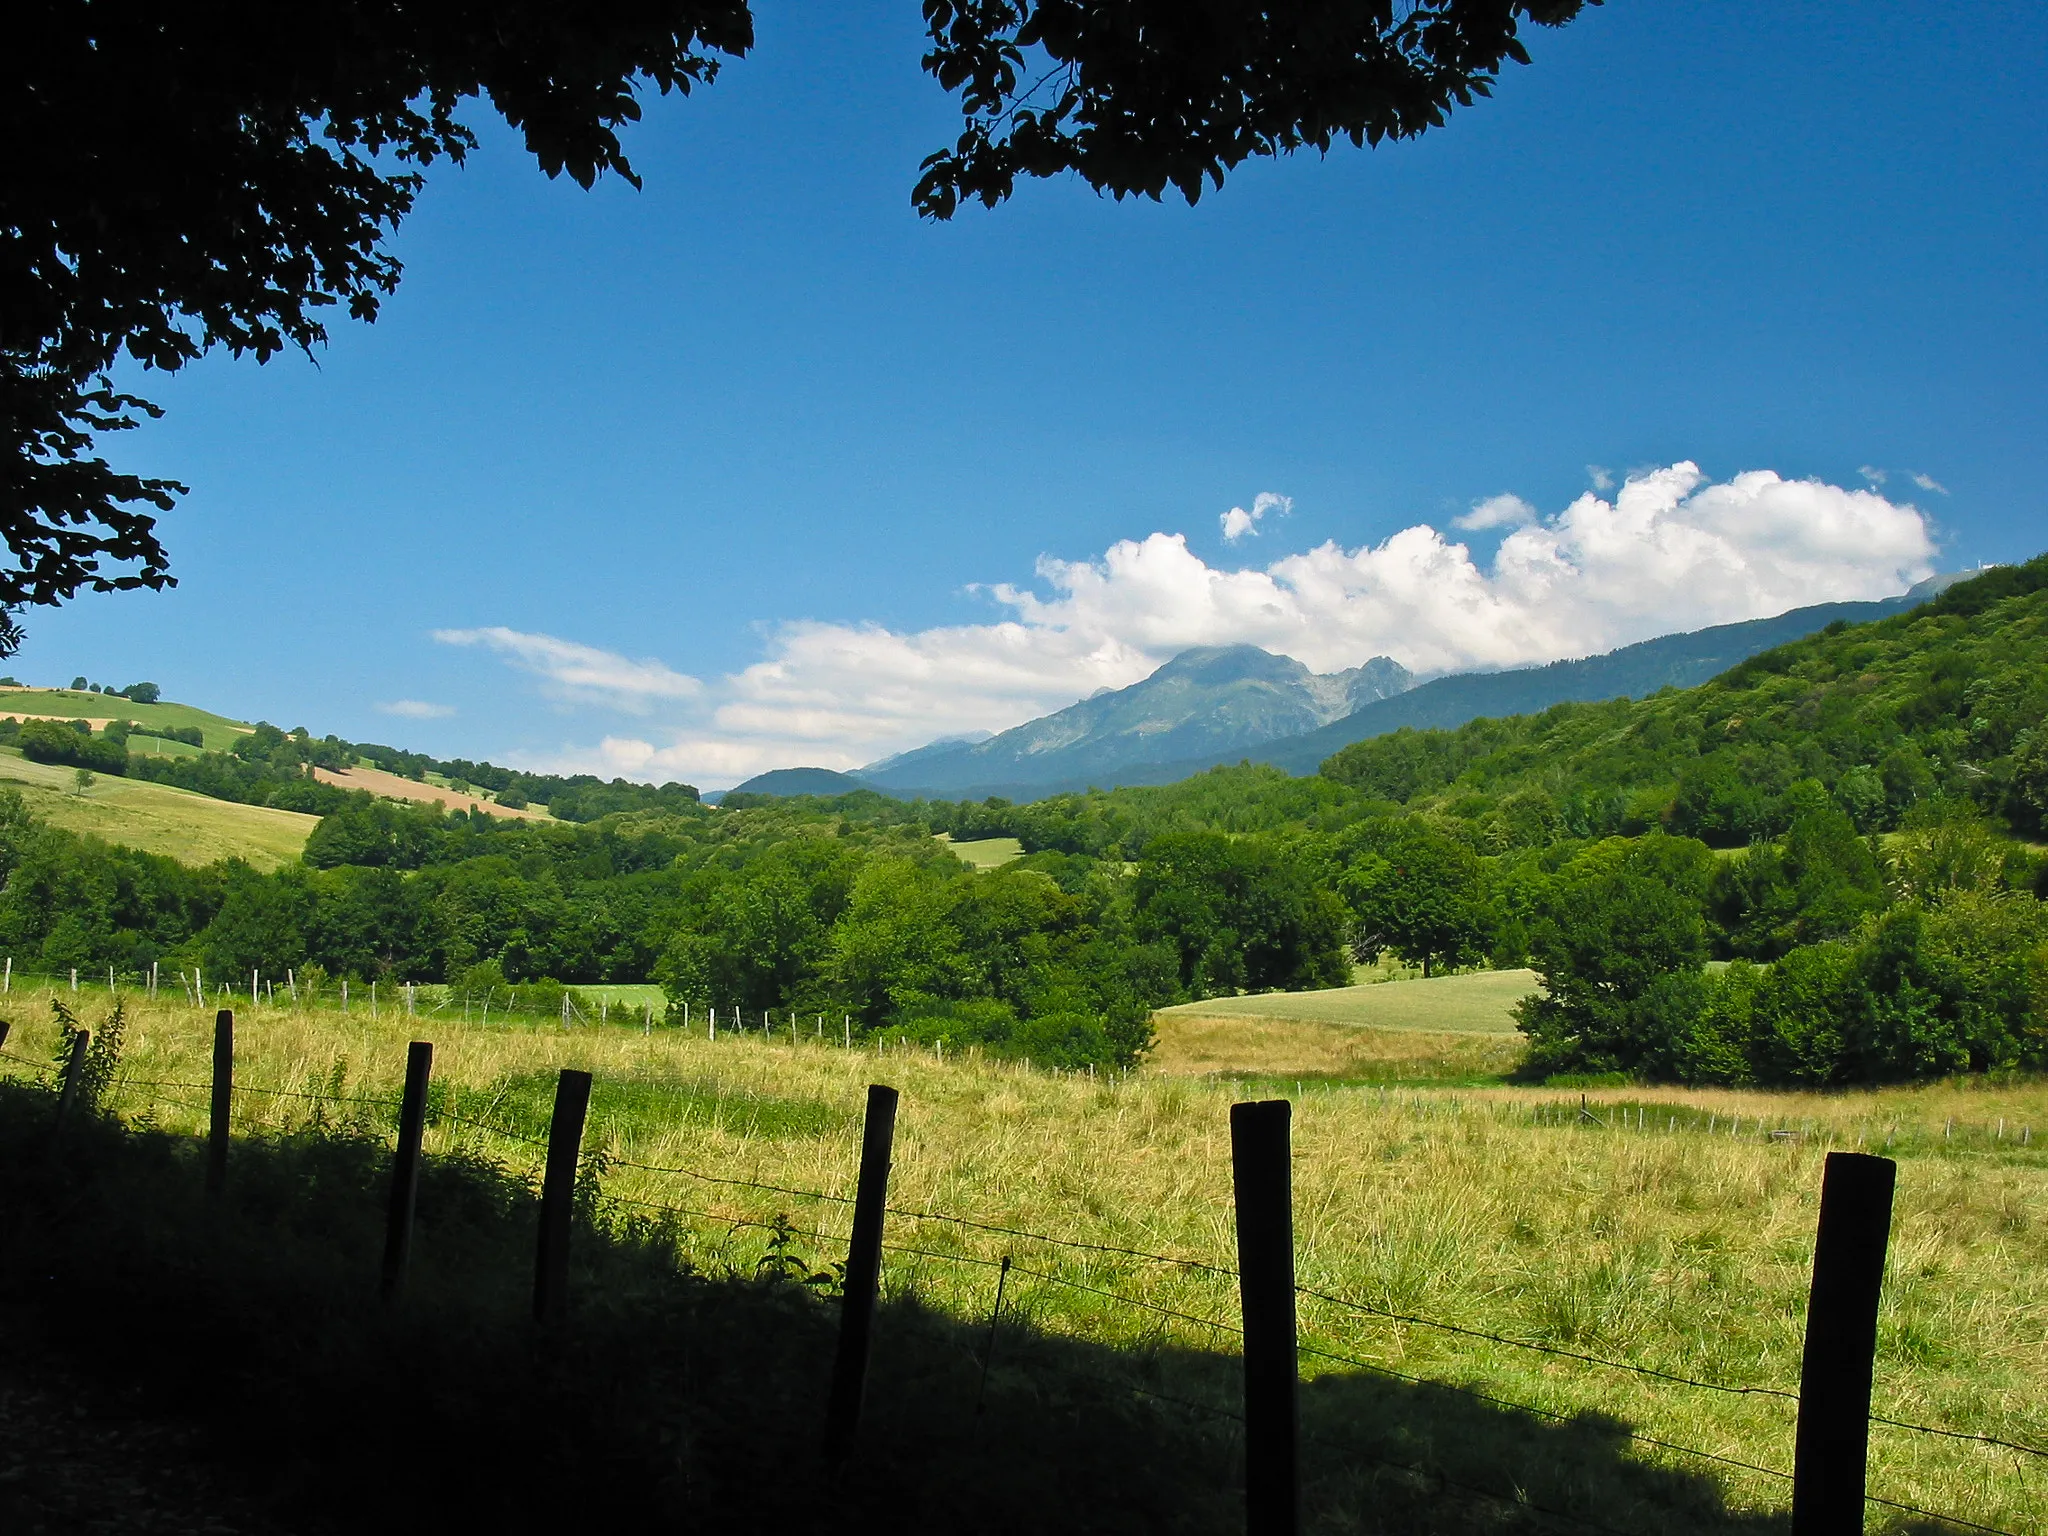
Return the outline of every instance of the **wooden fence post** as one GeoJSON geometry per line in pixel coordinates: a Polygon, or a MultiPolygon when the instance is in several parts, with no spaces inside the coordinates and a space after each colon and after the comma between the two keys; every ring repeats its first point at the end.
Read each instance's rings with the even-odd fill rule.
{"type": "Polygon", "coordinates": [[[398,1128],[387,1216],[387,1230],[381,1277],[381,1294],[389,1301],[403,1288],[408,1267],[427,1094],[432,1069],[433,1047],[430,1042],[417,1041],[409,1043],[406,1076],[398,1128]]]}
{"type": "Polygon", "coordinates": [[[828,1399],[824,1446],[828,1460],[841,1461],[851,1452],[860,1419],[878,1286],[882,1239],[898,1094],[894,1087],[874,1084],[868,1090],[859,1174],[842,1298],[842,1315],[828,1399]]]}
{"type": "Polygon", "coordinates": [[[546,1325],[562,1322],[567,1311],[568,1255],[578,1162],[592,1082],[590,1073],[565,1068],[560,1072],[550,1128],[540,1213],[534,1293],[534,1321],[546,1325]]]}
{"type": "Polygon", "coordinates": [[[1291,1105],[1286,1099],[1235,1103],[1231,1108],[1232,1158],[1243,1325],[1247,1536],[1293,1536],[1298,1526],[1298,1376],[1291,1197],[1291,1105]]]}
{"type": "Polygon", "coordinates": [[[231,1010],[221,1009],[216,1016],[205,1188],[209,1196],[218,1197],[224,1188],[228,1158],[233,1078],[233,1041],[234,1017],[231,1010]]]}
{"type": "Polygon", "coordinates": [[[91,1041],[90,1031],[79,1030],[72,1035],[69,1052],[62,1070],[61,1085],[52,1135],[53,1141],[61,1135],[75,1110],[76,1103],[81,1091],[86,1057],[91,1041]]]}
{"type": "Polygon", "coordinates": [[[1792,1530],[1795,1536],[1861,1536],[1864,1526],[1869,1417],[1879,1304],[1897,1168],[1891,1159],[1857,1153],[1833,1152],[1826,1155],[1805,1339],[1795,1445],[1792,1530]]]}

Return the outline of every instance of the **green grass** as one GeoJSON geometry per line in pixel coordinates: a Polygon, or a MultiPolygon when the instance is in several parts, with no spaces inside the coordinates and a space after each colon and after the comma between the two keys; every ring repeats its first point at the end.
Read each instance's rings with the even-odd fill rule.
{"type": "Polygon", "coordinates": [[[660,1021],[668,1004],[661,986],[652,983],[571,983],[577,998],[608,1003],[613,1010],[624,1008],[636,1015],[644,1008],[653,1007],[656,1021],[660,1021]]]}
{"type": "Polygon", "coordinates": [[[169,757],[194,757],[202,755],[206,749],[189,743],[137,732],[129,736],[129,750],[132,755],[145,755],[169,757]]]}
{"type": "MultiPolygon", "coordinates": [[[[699,1124],[748,1140],[823,1136],[842,1129],[848,1117],[845,1105],[762,1092],[701,1080],[691,1081],[655,1076],[621,1078],[610,1075],[594,1085],[589,1114],[590,1136],[622,1144],[642,1142],[675,1125],[699,1124]]],[[[450,1106],[456,1112],[502,1124],[538,1138],[546,1137],[556,1084],[553,1073],[528,1073],[507,1078],[482,1090],[453,1096],[450,1106]]]]}
{"type": "Polygon", "coordinates": [[[1261,994],[1213,999],[1160,1010],[1162,1019],[1179,1015],[1289,1021],[1360,1028],[1443,1033],[1515,1034],[1512,1005],[1538,988],[1533,971],[1519,969],[1465,973],[1439,978],[1404,980],[1306,992],[1261,994]]]}
{"type": "Polygon", "coordinates": [[[1006,837],[954,842],[948,834],[939,834],[939,839],[947,843],[956,855],[979,871],[986,871],[1000,867],[1023,856],[1021,841],[1013,837],[1006,837]]]}
{"type": "Polygon", "coordinates": [[[79,793],[73,767],[32,763],[13,748],[0,748],[0,783],[20,792],[31,814],[57,827],[198,865],[236,856],[265,871],[297,861],[318,818],[312,815],[218,800],[171,786],[108,775],[99,776],[91,788],[79,793]]]}
{"type": "MultiPolygon", "coordinates": [[[[1580,1095],[1533,1089],[1402,1091],[1305,1085],[1292,1093],[1296,1268],[1302,1284],[1380,1311],[1302,1299],[1305,1530],[1482,1532],[1538,1529],[1518,1496],[1623,1530],[1757,1533],[1783,1518],[1782,1482],[1627,1439],[1628,1431],[1765,1467],[1789,1466],[1794,1421],[1784,1400],[1700,1391],[1384,1316],[1389,1311],[1727,1384],[1796,1388],[1822,1158],[1831,1147],[1892,1150],[1901,1168],[1876,1367],[1876,1412],[1921,1424],[2048,1444],[2048,1110],[2048,1085],[2032,1079],[1813,1095],[1637,1088],[1580,1095]],[[1534,1407],[1552,1418],[1509,1413],[1458,1393],[1421,1390],[1328,1355],[1534,1407]],[[1507,1501],[1463,1501],[1434,1480],[1437,1473],[1507,1501]],[[1427,1469],[1419,1483],[1386,1472],[1387,1461],[1427,1469]]],[[[593,1071],[603,1195],[702,1274],[754,1272],[780,1214],[809,1272],[844,1254],[845,1206],[796,1193],[851,1194],[867,1083],[900,1088],[884,1284],[892,1303],[957,1331],[954,1354],[969,1404],[1002,1256],[1013,1255],[989,1411],[1110,1431],[1162,1411],[1159,1397],[1233,1407],[1235,1337],[1189,1319],[1237,1320],[1237,1292],[1228,1274],[1033,1240],[1028,1232],[1229,1266],[1232,1260],[1229,1109],[1244,1085],[1143,1075],[1094,1081],[957,1056],[637,1029],[371,1018],[258,1007],[239,1017],[237,1132],[249,1144],[354,1113],[380,1138],[395,1095],[409,1037],[436,1040],[435,1080],[459,1111],[535,1136],[558,1068],[593,1071]],[[957,1227],[903,1215],[936,1210],[988,1225],[957,1227]]],[[[1983,1446],[1882,1429],[1872,1436],[1872,1492],[2016,1532],[2048,1530],[2034,1463],[1983,1446]]],[[[134,1010],[115,1108],[181,1140],[184,1176],[195,1178],[204,1093],[148,1085],[206,1080],[211,1012],[162,1002],[134,1010]]],[[[531,1179],[541,1150],[443,1119],[428,1132],[432,1167],[499,1165],[531,1179]]],[[[1241,1505],[1218,1501],[1152,1507],[1153,1529],[1241,1531],[1241,1505]]],[[[48,1061],[55,1042],[47,1019],[20,998],[9,1052],[48,1061]]],[[[769,1416],[802,1442],[821,1376],[769,1416]]],[[[894,1324],[876,1331],[878,1370],[900,1371],[910,1335],[894,1324]]],[[[879,1441],[935,1479],[948,1475],[909,1432],[879,1441]]],[[[367,1196],[352,1275],[374,1274],[375,1200],[367,1196]]],[[[719,1399],[721,1413],[754,1413],[758,1384],[740,1378],[719,1399]]],[[[23,1295],[75,1302],[49,1266],[23,1295]]],[[[935,1362],[910,1393],[953,1392],[951,1368],[935,1362]]],[[[1434,1036],[1485,1048],[1501,1036],[1469,1028],[1434,1036]]],[[[593,1326],[629,1299],[593,1290],[593,1326]]],[[[1417,1030],[1351,1028],[1353,1037],[1401,1041],[1417,1030]]],[[[1231,1451],[1221,1438],[1213,1465],[1227,1494],[1231,1451]]],[[[453,1206],[423,1184],[421,1216],[453,1206]]],[[[326,1239],[310,1214],[291,1229],[326,1239]]]]}
{"type": "Polygon", "coordinates": [[[145,727],[199,727],[208,750],[227,750],[241,736],[253,729],[249,724],[183,704],[164,702],[151,705],[134,704],[125,699],[65,689],[0,689],[0,718],[33,714],[66,718],[127,719],[145,727]]]}

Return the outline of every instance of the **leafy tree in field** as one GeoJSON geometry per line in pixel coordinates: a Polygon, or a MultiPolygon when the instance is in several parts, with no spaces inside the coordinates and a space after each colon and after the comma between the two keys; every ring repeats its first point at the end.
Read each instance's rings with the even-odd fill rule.
{"type": "Polygon", "coordinates": [[[1334,892],[1312,880],[1301,859],[1272,838],[1231,838],[1215,832],[1186,832],[1154,837],[1139,864],[1135,892],[1135,921],[1140,937],[1171,943],[1179,958],[1179,982],[1184,995],[1196,998],[1236,992],[1338,986],[1349,983],[1348,914],[1334,892]]]}
{"type": "Polygon", "coordinates": [[[655,977],[679,997],[757,1010],[784,1005],[814,989],[832,925],[846,906],[858,859],[852,850],[807,840],[783,845],[715,887],[691,928],[676,933],[655,977]]]}
{"type": "Polygon", "coordinates": [[[1431,827],[1418,817],[1362,823],[1349,838],[1357,850],[1337,886],[1357,920],[1355,950],[1361,959],[1372,959],[1389,949],[1407,963],[1421,965],[1425,976],[1474,962],[1485,954],[1489,933],[1479,857],[1464,844],[1431,827]]]}
{"type": "Polygon", "coordinates": [[[1697,841],[1654,835],[1636,841],[1608,840],[1585,851],[1553,877],[1532,936],[1532,962],[1543,980],[1543,991],[1516,1005],[1520,1027],[1531,1040],[1531,1070],[1617,1071],[1653,1065],[1644,1046],[1654,1033],[1648,1010],[1664,999],[1652,996],[1668,977],[1701,972],[1708,955],[1708,933],[1701,909],[1713,862],[1712,853],[1697,841]]]}
{"type": "Polygon", "coordinates": [[[1780,844],[1761,844],[1716,866],[1710,901],[1714,917],[1727,934],[1730,953],[1759,960],[1773,960],[1796,946],[1851,934],[1867,915],[1881,909],[1888,900],[1882,867],[1867,841],[1857,836],[1852,820],[1819,794],[1811,809],[1798,816],[1780,844]]]}
{"type": "Polygon", "coordinates": [[[129,685],[120,692],[133,703],[144,705],[153,705],[161,699],[161,690],[158,684],[151,682],[137,682],[129,685]]]}
{"type": "Polygon", "coordinates": [[[961,997],[967,991],[958,930],[947,920],[951,905],[950,879],[909,860],[883,859],[869,862],[854,885],[844,917],[834,928],[825,969],[831,995],[850,1004],[855,1017],[871,1027],[886,1022],[907,1002],[961,997]]]}
{"type": "Polygon", "coordinates": [[[1889,876],[1894,889],[1905,899],[1930,904],[1953,892],[1994,892],[2004,883],[2008,844],[1995,836],[1983,817],[1966,802],[1943,801],[1927,806],[1907,818],[1904,827],[1890,841],[1886,850],[1889,876]]]}
{"type": "MultiPolygon", "coordinates": [[[[93,452],[98,433],[128,429],[158,408],[111,382],[117,359],[175,371],[218,346],[259,359],[324,343],[328,310],[372,321],[401,274],[384,241],[412,210],[430,164],[462,161],[477,139],[460,114],[480,98],[521,133],[542,170],[590,185],[608,169],[638,185],[618,134],[640,116],[640,90],[688,93],[754,44],[746,0],[649,0],[635,4],[357,4],[113,6],[88,0],[28,0],[13,11],[0,73],[0,517],[12,564],[0,572],[0,604],[56,604],[81,591],[171,585],[154,520],[185,488],[169,480],[116,472],[93,452]]],[[[957,144],[928,158],[912,199],[924,214],[947,218],[964,198],[995,204],[1023,177],[1076,173],[1097,189],[1158,196],[1169,184],[1190,200],[1248,157],[1418,135],[1488,90],[1505,60],[1526,61],[1519,25],[1564,23],[1582,0],[1422,0],[1405,7],[1096,0],[927,0],[928,71],[959,97],[965,125],[957,144]]]]}

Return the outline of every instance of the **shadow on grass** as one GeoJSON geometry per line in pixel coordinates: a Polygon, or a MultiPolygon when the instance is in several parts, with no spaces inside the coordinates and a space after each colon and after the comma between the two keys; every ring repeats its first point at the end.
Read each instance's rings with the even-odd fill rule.
{"type": "MultiPolygon", "coordinates": [[[[49,1156],[50,1095],[0,1086],[0,1324],[12,1370],[47,1370],[124,1401],[124,1411],[189,1426],[211,1473],[286,1531],[790,1530],[1224,1532],[1242,1529],[1236,1359],[1168,1343],[1136,1350],[1083,1343],[1006,1319],[981,1410],[976,1411],[986,1327],[899,1295],[880,1315],[859,1456],[835,1473],[816,1451],[838,1303],[802,1284],[741,1271],[693,1269],[662,1227],[588,1212],[576,1238],[572,1319],[557,1335],[538,1336],[528,1320],[535,1200],[523,1181],[486,1162],[431,1158],[422,1169],[412,1282],[398,1307],[375,1301],[388,1156],[380,1137],[333,1127],[235,1143],[228,1195],[214,1210],[201,1195],[201,1146],[193,1139],[87,1120],[49,1156]]],[[[1320,1377],[1303,1388],[1305,1502],[1310,1530],[1462,1533],[1531,1530],[1778,1532],[1785,1522],[1728,1516],[1712,1479],[1631,1459],[1624,1424],[1591,1416],[1563,1424],[1494,1408],[1465,1395],[1362,1373],[1320,1377]]]]}

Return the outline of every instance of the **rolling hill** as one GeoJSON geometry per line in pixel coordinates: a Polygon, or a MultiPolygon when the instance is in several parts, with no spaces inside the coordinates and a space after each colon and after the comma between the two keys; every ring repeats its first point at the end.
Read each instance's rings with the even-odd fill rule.
{"type": "Polygon", "coordinates": [[[79,791],[72,768],[31,762],[12,749],[0,747],[0,787],[19,792],[32,815],[54,826],[198,866],[233,857],[264,871],[297,861],[319,817],[274,808],[227,801],[143,779],[102,776],[88,789],[79,791]]]}
{"type": "MultiPolygon", "coordinates": [[[[109,719],[128,719],[144,729],[197,727],[203,734],[205,750],[227,751],[239,737],[252,733],[251,724],[184,704],[168,702],[137,704],[120,697],[77,690],[0,686],[0,717],[82,719],[96,722],[94,729],[109,719]]],[[[162,743],[173,752],[187,744],[162,743]]]]}

